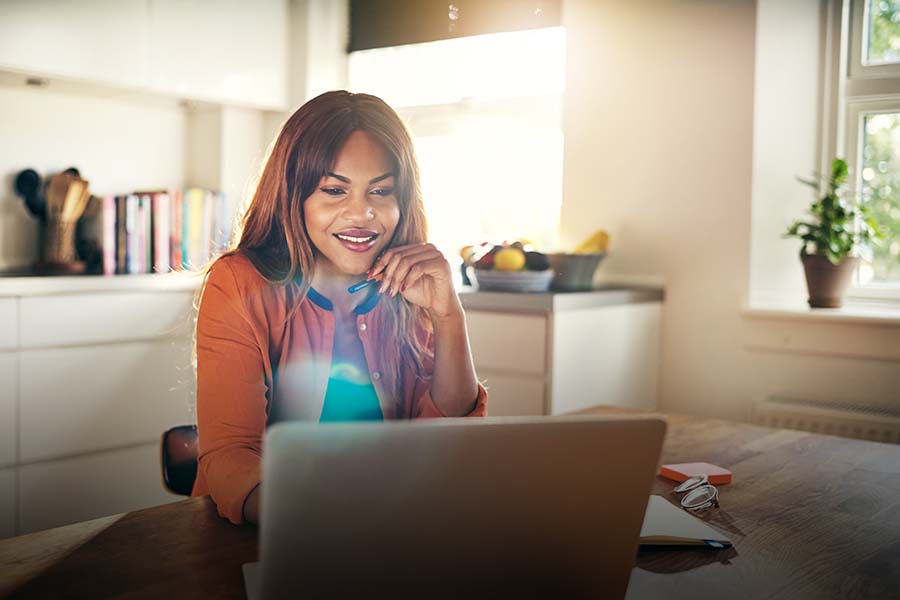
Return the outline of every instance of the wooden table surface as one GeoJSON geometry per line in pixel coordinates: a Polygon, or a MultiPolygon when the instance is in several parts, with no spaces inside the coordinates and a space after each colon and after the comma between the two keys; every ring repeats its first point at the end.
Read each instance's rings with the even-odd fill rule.
{"type": "MultiPolygon", "coordinates": [[[[707,461],[732,469],[735,482],[720,488],[721,508],[708,511],[704,518],[730,535],[735,547],[721,550],[679,549],[640,551],[629,584],[628,598],[663,598],[699,600],[742,598],[900,598],[900,446],[855,440],[671,414],[662,459],[664,463],[707,461]]],[[[244,598],[241,564],[257,560],[256,528],[232,526],[218,517],[209,498],[194,498],[175,503],[0,541],[0,596],[27,598],[244,598]]],[[[658,477],[653,491],[673,500],[672,483],[658,477]]],[[[615,411],[594,410],[588,412],[604,414],[615,411]]]]}

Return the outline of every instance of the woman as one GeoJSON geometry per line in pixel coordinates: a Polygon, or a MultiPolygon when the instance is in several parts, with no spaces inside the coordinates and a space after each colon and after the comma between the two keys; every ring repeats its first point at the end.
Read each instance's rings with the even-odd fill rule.
{"type": "Polygon", "coordinates": [[[486,392],[477,381],[470,352],[462,307],[452,286],[450,265],[426,239],[426,225],[411,137],[396,113],[377,97],[336,90],[313,99],[296,111],[283,127],[266,162],[246,216],[238,245],[211,266],[202,293],[197,325],[199,464],[193,495],[211,495],[221,515],[235,523],[258,522],[262,440],[266,426],[281,420],[369,420],[486,415],[486,392]],[[349,288],[364,281],[375,282],[362,291],[351,292],[349,288]]]}

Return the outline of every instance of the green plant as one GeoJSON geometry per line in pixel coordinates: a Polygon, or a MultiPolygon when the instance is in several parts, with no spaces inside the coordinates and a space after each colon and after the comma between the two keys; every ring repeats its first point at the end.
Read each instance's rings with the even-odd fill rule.
{"type": "MultiPolygon", "coordinates": [[[[827,257],[831,263],[836,264],[858,247],[865,244],[876,243],[882,238],[877,222],[870,215],[867,207],[855,201],[849,203],[845,200],[848,171],[847,163],[843,159],[837,158],[832,163],[831,172],[827,180],[827,191],[822,197],[811,204],[809,211],[813,219],[807,221],[795,221],[789,228],[783,237],[797,237],[803,241],[800,252],[801,258],[813,254],[827,257]]],[[[820,185],[818,181],[798,178],[799,181],[811,187],[820,193],[820,185]]]]}

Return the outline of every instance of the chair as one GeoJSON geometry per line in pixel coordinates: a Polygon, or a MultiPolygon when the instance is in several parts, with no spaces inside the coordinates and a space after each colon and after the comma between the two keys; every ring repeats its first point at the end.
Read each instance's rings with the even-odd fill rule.
{"type": "Polygon", "coordinates": [[[161,460],[163,481],[166,488],[173,493],[186,496],[190,496],[196,476],[198,460],[198,433],[195,425],[180,425],[167,430],[162,436],[161,446],[162,454],[161,460]]]}

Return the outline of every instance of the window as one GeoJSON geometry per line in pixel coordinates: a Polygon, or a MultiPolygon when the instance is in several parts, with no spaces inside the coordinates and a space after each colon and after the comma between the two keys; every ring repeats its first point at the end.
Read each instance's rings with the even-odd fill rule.
{"type": "Polygon", "coordinates": [[[466,37],[404,46],[351,52],[349,66],[349,81],[352,91],[371,93],[383,98],[406,120],[415,138],[431,241],[452,259],[462,246],[487,241],[526,238],[546,250],[556,245],[561,206],[563,165],[562,104],[565,66],[565,30],[560,27],[466,37]]]}
{"type": "Polygon", "coordinates": [[[859,196],[867,206],[885,234],[882,243],[864,251],[866,260],[857,273],[856,287],[852,295],[858,298],[891,298],[900,300],[900,0],[850,0],[848,8],[849,28],[848,47],[844,49],[847,59],[846,76],[841,78],[844,100],[843,153],[838,143],[838,154],[845,154],[855,176],[859,196]]]}

